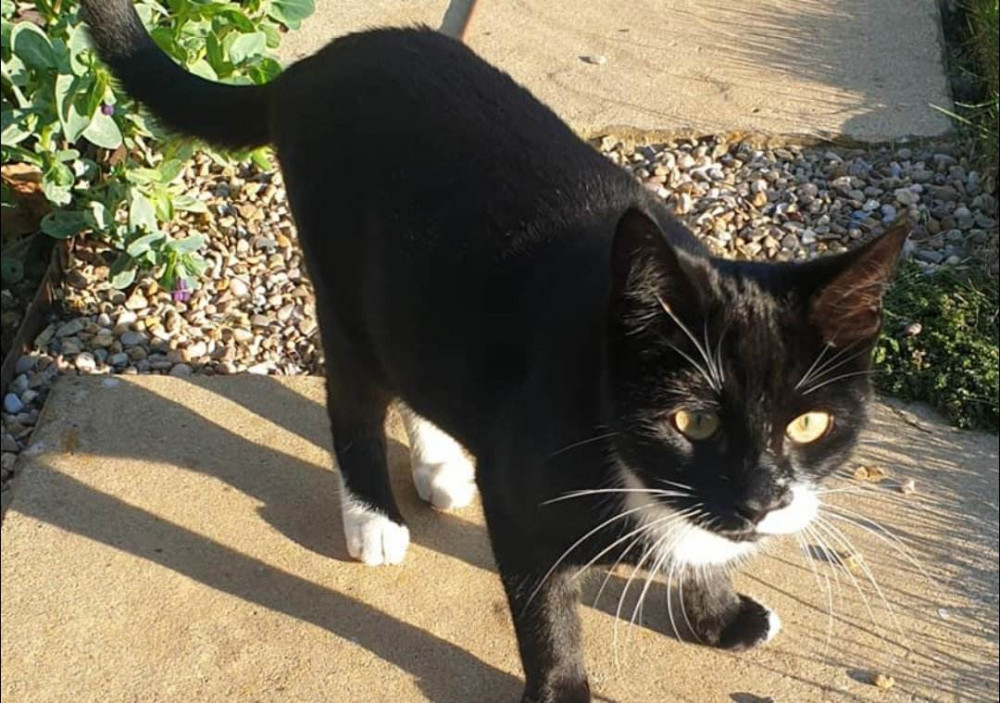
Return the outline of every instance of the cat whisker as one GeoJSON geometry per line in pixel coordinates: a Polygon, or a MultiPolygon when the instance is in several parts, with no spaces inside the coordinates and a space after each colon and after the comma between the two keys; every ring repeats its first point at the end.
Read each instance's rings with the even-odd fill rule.
{"type": "Polygon", "coordinates": [[[852,510],[838,506],[824,506],[827,517],[845,522],[867,532],[889,546],[920,573],[927,574],[931,572],[923,566],[915,556],[910,548],[898,537],[878,522],[852,510]],[[854,518],[837,514],[834,510],[840,510],[855,516],[854,518]]]}
{"type": "Polygon", "coordinates": [[[643,524],[613,542],[602,550],[589,561],[578,569],[572,578],[576,579],[597,562],[602,557],[617,546],[628,539],[636,535],[640,536],[658,526],[666,527],[675,522],[680,522],[689,517],[692,511],[689,510],[655,519],[651,522],[643,524]]]}
{"type": "MultiPolygon", "coordinates": [[[[828,577],[824,572],[824,577],[826,580],[826,587],[825,592],[827,599],[828,622],[827,631],[827,637],[824,650],[824,654],[828,652],[831,640],[834,620],[833,613],[833,607],[832,588],[828,577]]],[[[805,559],[811,570],[818,589],[823,590],[819,572],[809,554],[806,543],[802,535],[797,533],[795,538],[805,559]]]]}
{"type": "Polygon", "coordinates": [[[586,533],[563,552],[557,560],[552,565],[541,579],[534,589],[525,603],[522,610],[526,610],[548,579],[570,554],[574,550],[595,534],[609,525],[617,521],[625,518],[648,507],[647,505],[642,505],[625,511],[614,516],[600,524],[586,533]]]}
{"type": "Polygon", "coordinates": [[[613,431],[570,444],[546,456],[546,459],[550,459],[560,455],[568,451],[613,437],[618,435],[619,433],[613,431]]]}
{"type": "MultiPolygon", "coordinates": [[[[657,296],[657,300],[664,311],[680,328],[692,343],[707,366],[707,370],[712,370],[713,366],[709,355],[706,348],[700,343],[690,330],[661,297],[657,296]]],[[[721,385],[714,374],[710,374],[699,366],[687,355],[682,352],[674,346],[670,345],[676,351],[687,359],[698,368],[700,369],[712,388],[717,392],[721,390],[721,385]]]]}
{"type": "Polygon", "coordinates": [[[613,572],[621,563],[630,550],[641,541],[644,534],[652,528],[661,524],[665,527],[694,515],[701,503],[680,513],[661,518],[664,522],[660,524],[659,520],[643,525],[639,529],[634,530],[618,540],[600,553],[579,571],[576,576],[594,564],[602,556],[627,538],[637,535],[609,569],[595,597],[593,604],[596,606],[613,572]]]}
{"type": "MultiPolygon", "coordinates": [[[[616,666],[619,661],[618,653],[618,627],[625,601],[632,582],[649,558],[658,552],[661,544],[672,536],[670,532],[656,539],[652,544],[648,545],[642,557],[632,570],[620,595],[615,613],[615,622],[613,626],[613,649],[615,653],[616,666]]],[[[657,559],[663,554],[657,554],[657,559]]]]}
{"type": "Polygon", "coordinates": [[[689,491],[693,491],[694,489],[692,486],[668,480],[667,479],[657,478],[656,480],[661,483],[677,488],[689,491]]]}
{"type": "Polygon", "coordinates": [[[839,359],[856,347],[863,340],[858,340],[839,350],[828,360],[820,366],[816,367],[820,359],[822,359],[826,351],[835,348],[828,344],[825,345],[813,366],[807,372],[795,387],[795,391],[799,389],[821,379],[836,369],[865,353],[866,349],[863,349],[849,358],[837,363],[839,359]]]}
{"type": "Polygon", "coordinates": [[[839,381],[858,376],[874,375],[885,372],[878,370],[865,370],[853,372],[845,373],[811,386],[802,392],[802,395],[808,395],[826,386],[839,381]]]}
{"type": "MultiPolygon", "coordinates": [[[[681,609],[681,613],[689,632],[698,640],[698,642],[704,644],[704,642],[692,624],[686,611],[683,591],[685,576],[683,570],[677,580],[678,594],[678,598],[681,609]]],[[[668,588],[675,565],[672,562],[670,575],[668,575],[668,588]]],[[[669,590],[668,592],[668,602],[669,600],[669,590]]],[[[669,601],[668,606],[669,609],[669,601]]]]}
{"type": "Polygon", "coordinates": [[[608,494],[619,494],[638,493],[661,497],[680,497],[684,498],[691,497],[692,493],[687,493],[675,491],[669,491],[661,489],[631,488],[622,487],[622,488],[584,489],[574,491],[545,501],[540,504],[542,506],[573,499],[595,495],[608,494]]]}
{"type": "MultiPolygon", "coordinates": [[[[849,554],[857,554],[860,558],[856,560],[857,565],[863,572],[882,602],[888,615],[901,639],[907,639],[897,619],[895,612],[861,554],[847,537],[841,531],[818,515],[815,524],[817,528],[823,531],[830,536],[849,554]]],[[[863,594],[863,590],[855,577],[850,567],[835,551],[835,556],[854,582],[859,594],[863,594]]],[[[875,626],[879,628],[878,623],[874,616],[866,597],[864,597],[864,601],[875,626]]]]}
{"type": "Polygon", "coordinates": [[[796,390],[807,383],[813,372],[823,359],[828,350],[835,348],[828,344],[824,344],[820,352],[812,364],[794,388],[796,390]]]}

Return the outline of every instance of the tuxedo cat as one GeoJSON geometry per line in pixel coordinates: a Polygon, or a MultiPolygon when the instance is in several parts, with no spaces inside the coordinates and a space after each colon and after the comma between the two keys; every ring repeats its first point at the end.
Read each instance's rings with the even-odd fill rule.
{"type": "Polygon", "coordinates": [[[426,29],[380,29],[342,37],[264,86],[222,85],[185,73],[152,43],[128,0],[82,0],[97,48],[126,89],[169,128],[228,148],[275,145],[312,281],[327,361],[328,409],[341,481],[341,509],[349,554],[371,565],[403,562],[410,536],[390,489],[383,425],[389,403],[400,400],[411,443],[414,479],[420,496],[442,510],[468,504],[479,489],[497,566],[509,600],[526,679],[524,701],[589,701],[577,611],[577,575],[583,566],[623,561],[670,573],[683,585],[684,609],[695,638],[708,645],[736,649],[753,647],[774,637],[780,621],[766,606],[733,590],[726,566],[754,552],[763,539],[805,527],[817,510],[816,485],[844,463],[865,421],[870,353],[880,328],[881,301],[908,232],[901,226],[846,254],[798,264],[744,263],[712,258],[656,198],[576,136],[546,106],[460,43],[426,29]]]}

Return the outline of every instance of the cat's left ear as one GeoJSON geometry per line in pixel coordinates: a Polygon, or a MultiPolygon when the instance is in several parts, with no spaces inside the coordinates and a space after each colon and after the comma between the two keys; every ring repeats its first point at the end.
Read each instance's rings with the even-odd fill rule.
{"type": "Polygon", "coordinates": [[[633,305],[653,305],[666,303],[677,309],[689,308],[700,299],[699,289],[704,273],[695,258],[670,242],[657,223],[647,214],[636,208],[631,208],[620,218],[611,251],[613,297],[633,305]]]}
{"type": "Polygon", "coordinates": [[[814,262],[825,269],[819,277],[820,283],[811,296],[808,307],[808,321],[820,331],[824,342],[835,347],[841,347],[869,340],[873,341],[881,329],[882,315],[882,301],[897,267],[905,243],[911,231],[911,225],[905,221],[892,227],[877,239],[848,253],[814,262]]]}

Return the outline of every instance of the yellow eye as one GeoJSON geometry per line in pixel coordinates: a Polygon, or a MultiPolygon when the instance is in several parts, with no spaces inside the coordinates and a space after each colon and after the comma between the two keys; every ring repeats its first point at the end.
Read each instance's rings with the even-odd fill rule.
{"type": "Polygon", "coordinates": [[[690,411],[680,410],[673,417],[673,421],[677,429],[688,438],[695,441],[703,441],[715,434],[721,424],[718,416],[715,412],[690,411]]]}
{"type": "Polygon", "coordinates": [[[807,444],[815,441],[824,436],[832,424],[832,417],[825,412],[815,411],[802,414],[786,426],[786,434],[791,440],[799,444],[807,444]]]}

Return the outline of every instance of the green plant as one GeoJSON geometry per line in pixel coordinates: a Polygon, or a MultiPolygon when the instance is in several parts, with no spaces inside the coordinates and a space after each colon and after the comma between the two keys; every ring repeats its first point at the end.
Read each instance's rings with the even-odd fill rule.
{"type": "Polygon", "coordinates": [[[883,391],[909,399],[927,402],[942,411],[959,427],[968,428],[977,427],[997,432],[1000,379],[998,351],[998,283],[981,274],[970,274],[967,278],[949,270],[940,270],[929,276],[916,264],[908,263],[902,267],[896,283],[886,298],[886,328],[875,351],[876,384],[883,391]]]}
{"type": "MultiPolygon", "coordinates": [[[[68,238],[88,229],[122,252],[112,268],[114,286],[129,286],[139,271],[152,270],[168,287],[180,282],[192,288],[206,267],[196,252],[205,239],[197,236],[175,241],[161,231],[161,223],[170,221],[178,210],[203,211],[204,203],[184,195],[180,179],[193,148],[168,141],[125,94],[118,90],[112,77],[93,52],[75,0],[0,0],[3,22],[0,43],[2,109],[0,113],[0,156],[3,162],[25,162],[39,168],[44,194],[55,209],[42,220],[42,230],[55,238],[68,238]]],[[[167,0],[165,7],[154,0],[138,0],[137,11],[158,45],[187,69],[206,78],[232,83],[262,83],[274,78],[281,67],[269,53],[280,43],[280,25],[294,28],[313,11],[313,0],[250,0],[240,3],[217,0],[167,0]]],[[[263,168],[270,168],[268,152],[262,149],[236,156],[250,158],[263,168]]],[[[12,200],[5,188],[2,205],[10,207],[12,200]]],[[[215,159],[226,159],[220,154],[210,152],[215,159]]]]}

